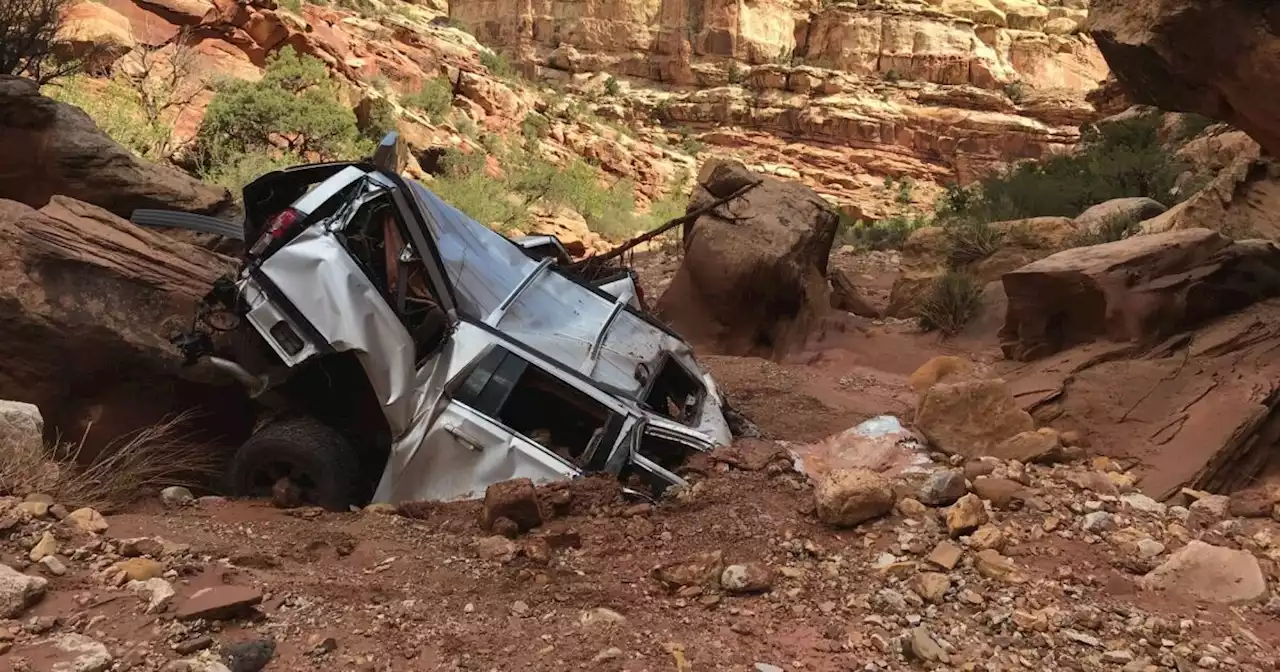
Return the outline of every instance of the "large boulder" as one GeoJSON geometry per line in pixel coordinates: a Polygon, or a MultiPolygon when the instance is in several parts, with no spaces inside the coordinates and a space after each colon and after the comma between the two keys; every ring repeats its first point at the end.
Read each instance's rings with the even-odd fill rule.
{"type": "Polygon", "coordinates": [[[1261,240],[1234,242],[1208,229],[1188,229],[1152,235],[1137,236],[1106,244],[1065,250],[1005,275],[1003,281],[1008,303],[1005,324],[999,335],[1005,356],[1025,361],[1052,354],[1078,344],[1100,339],[1149,343],[1280,293],[1280,246],[1261,240]]]}
{"type": "Polygon", "coordinates": [[[1026,451],[1008,452],[1021,448],[1016,442],[1010,443],[1010,439],[1035,429],[1032,417],[1018,405],[1005,381],[998,379],[980,379],[959,382],[934,384],[922,394],[915,415],[914,424],[926,437],[934,447],[946,453],[968,457],[994,456],[1003,459],[1027,459],[1026,451]]]}
{"type": "Polygon", "coordinates": [[[1144,197],[1127,197],[1112,199],[1092,206],[1075,218],[1076,228],[1081,231],[1095,231],[1102,227],[1117,221],[1132,225],[1160,215],[1167,211],[1166,206],[1152,199],[1144,197]]]}
{"type": "Polygon", "coordinates": [[[701,216],[684,227],[685,253],[677,274],[657,304],[659,315],[689,340],[718,354],[777,356],[801,342],[831,308],[826,267],[838,224],[838,215],[821,197],[801,184],[756,174],[737,163],[712,160],[705,165],[687,211],[694,212],[759,180],[760,184],[735,200],[701,216]]]}
{"type": "Polygon", "coordinates": [[[72,58],[83,59],[91,70],[104,69],[132,50],[137,45],[128,18],[104,4],[93,2],[81,2],[66,7],[55,38],[62,55],[72,58]]]}
{"type": "Polygon", "coordinates": [[[1113,74],[1136,102],[1170,110],[1195,112],[1226,121],[1250,134],[1274,155],[1280,155],[1280,100],[1268,93],[1280,77],[1275,54],[1280,47],[1280,23],[1273,3],[1250,0],[1093,0],[1085,26],[1097,44],[1113,74]]]}
{"type": "Polygon", "coordinates": [[[196,378],[200,369],[183,369],[169,338],[172,329],[189,326],[196,302],[216,277],[232,265],[232,259],[136,226],[94,206],[57,195],[41,211],[13,201],[0,200],[0,363],[0,397],[37,405],[44,414],[47,434],[82,437],[96,447],[175,412],[202,406],[230,434],[243,431],[243,395],[216,378],[196,378]]]}
{"type": "Polygon", "coordinates": [[[233,199],[227,189],[207,185],[177,170],[141,160],[102,133],[90,117],[78,108],[42,96],[34,82],[16,77],[0,76],[0,162],[0,199],[14,200],[35,207],[43,207],[56,193],[102,207],[120,217],[128,217],[136,208],[157,208],[216,215],[225,214],[233,208],[233,199]]]}

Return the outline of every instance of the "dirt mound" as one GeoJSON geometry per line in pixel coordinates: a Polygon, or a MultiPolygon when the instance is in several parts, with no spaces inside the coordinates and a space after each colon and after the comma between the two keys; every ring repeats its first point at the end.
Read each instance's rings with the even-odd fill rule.
{"type": "Polygon", "coordinates": [[[672,282],[657,304],[658,313],[685,337],[708,353],[778,357],[801,345],[821,317],[830,311],[830,292],[827,280],[828,259],[838,224],[838,214],[816,194],[803,185],[753,173],[740,164],[712,160],[705,165],[688,208],[692,213],[759,181],[760,185],[684,227],[685,257],[672,282]]]}

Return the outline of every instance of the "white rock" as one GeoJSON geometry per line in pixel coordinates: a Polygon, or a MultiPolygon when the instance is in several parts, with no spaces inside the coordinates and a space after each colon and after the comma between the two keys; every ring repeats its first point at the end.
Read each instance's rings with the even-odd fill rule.
{"type": "Polygon", "coordinates": [[[1128,493],[1120,496],[1120,500],[1123,504],[1136,511],[1158,515],[1164,515],[1168,509],[1163,503],[1159,502],[1148,496],[1140,493],[1128,493]]]}
{"type": "Polygon", "coordinates": [[[187,488],[179,486],[172,486],[163,489],[160,494],[161,500],[166,506],[172,507],[176,507],[188,505],[195,501],[193,494],[187,488]]]}
{"type": "Polygon", "coordinates": [[[1084,516],[1082,524],[1082,529],[1087,532],[1099,533],[1113,529],[1116,525],[1113,515],[1104,511],[1094,511],[1084,516]]]}
{"type": "Polygon", "coordinates": [[[1148,559],[1156,557],[1162,554],[1166,549],[1165,544],[1153,539],[1147,538],[1138,542],[1137,547],[1138,553],[1141,558],[1148,559]]]}
{"type": "Polygon", "coordinates": [[[66,574],[67,570],[65,564],[54,555],[49,555],[42,558],[39,563],[44,570],[51,575],[56,576],[62,576],[66,574]]]}
{"type": "Polygon", "coordinates": [[[1202,512],[1214,518],[1220,519],[1228,517],[1230,498],[1224,495],[1206,495],[1192,503],[1189,509],[1192,512],[1202,512]]]}
{"type": "Polygon", "coordinates": [[[145,581],[130,581],[126,586],[129,590],[142,596],[149,601],[145,612],[151,614],[162,612],[172,601],[176,593],[172,585],[163,578],[152,578],[145,581]]]}
{"type": "Polygon", "coordinates": [[[17,450],[28,450],[43,451],[43,419],[39,408],[34,405],[15,401],[0,400],[0,444],[6,451],[17,450]]]}
{"type": "Polygon", "coordinates": [[[55,663],[52,667],[52,672],[103,672],[109,668],[114,660],[104,644],[79,634],[71,633],[59,637],[54,643],[54,647],[62,653],[71,658],[71,660],[55,663]]]}
{"type": "Polygon", "coordinates": [[[41,600],[49,583],[42,577],[28,576],[6,565],[0,564],[0,619],[9,618],[17,618],[28,608],[41,600]]]}

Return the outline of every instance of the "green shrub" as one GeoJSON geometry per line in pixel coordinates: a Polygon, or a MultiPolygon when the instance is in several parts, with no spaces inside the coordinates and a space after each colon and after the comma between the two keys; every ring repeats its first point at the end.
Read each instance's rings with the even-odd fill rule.
{"type": "Polygon", "coordinates": [[[239,199],[244,185],[269,172],[305,162],[302,157],[283,152],[258,149],[235,155],[222,162],[207,167],[200,171],[199,176],[203,181],[228,188],[239,199]]]}
{"type": "Polygon", "coordinates": [[[940,220],[955,218],[993,222],[1042,216],[1075,217],[1092,205],[1120,197],[1145,196],[1171,206],[1180,198],[1170,193],[1178,176],[1185,168],[1159,140],[1161,118],[1156,114],[1086,128],[1078,152],[1020,164],[1005,171],[990,175],[967,188],[953,187],[944,197],[938,211],[940,220]]]}
{"type": "Polygon", "coordinates": [[[646,220],[637,216],[633,184],[626,179],[606,188],[600,184],[600,172],[578,158],[565,165],[557,165],[533,153],[517,148],[504,148],[506,175],[501,179],[489,177],[484,170],[484,156],[477,152],[467,155],[452,151],[442,162],[443,174],[432,183],[432,188],[440,197],[478,221],[506,230],[524,226],[529,220],[529,208],[536,204],[565,207],[582,215],[592,230],[609,239],[622,239],[641,229],[646,220]]]}
{"type": "Polygon", "coordinates": [[[617,79],[610,75],[605,82],[604,87],[605,93],[611,96],[617,96],[620,92],[620,85],[617,79]]]}
{"type": "Polygon", "coordinates": [[[948,261],[952,268],[961,268],[991,256],[999,249],[1003,242],[1003,234],[985,220],[954,220],[944,225],[948,261]]]}
{"type": "Polygon", "coordinates": [[[436,77],[423,82],[418,90],[402,97],[400,102],[403,106],[420,110],[434,123],[439,124],[445,121],[452,109],[453,91],[451,83],[443,77],[436,77]]]}
{"type": "Polygon", "coordinates": [[[166,158],[159,155],[170,136],[170,130],[165,124],[149,123],[135,91],[115,80],[98,81],[83,75],[73,75],[43,86],[42,92],[51,98],[80,108],[93,119],[101,131],[118,143],[138,155],[153,160],[166,158]]]}
{"type": "Polygon", "coordinates": [[[1194,113],[1186,113],[1181,115],[1176,136],[1177,142],[1186,142],[1196,137],[1209,127],[1217,123],[1217,120],[1211,118],[1206,116],[1194,113]]]}
{"type": "Polygon", "coordinates": [[[398,118],[394,105],[388,100],[384,98],[370,99],[368,117],[361,123],[357,123],[362,137],[374,143],[378,142],[389,131],[397,128],[398,118]]]}
{"type": "Polygon", "coordinates": [[[852,221],[842,213],[840,228],[837,235],[839,244],[853,246],[861,250],[878,250],[901,249],[912,232],[929,224],[927,219],[917,214],[898,213],[878,221],[868,222],[861,220],[852,221]]]}
{"type": "Polygon", "coordinates": [[[488,51],[481,51],[479,54],[479,60],[482,66],[486,68],[490,74],[498,78],[511,79],[515,79],[519,78],[519,72],[504,56],[496,52],[488,51]]]}
{"type": "Polygon", "coordinates": [[[1016,104],[1023,102],[1026,97],[1026,85],[1020,81],[1013,81],[1004,85],[1004,90],[1009,99],[1016,104]]]}
{"type": "Polygon", "coordinates": [[[296,14],[300,14],[302,10],[302,4],[301,0],[279,0],[278,4],[282,7],[296,14]]]}
{"type": "Polygon", "coordinates": [[[731,84],[740,84],[745,80],[746,71],[738,65],[737,61],[730,61],[727,71],[728,82],[731,84]]]}
{"type": "Polygon", "coordinates": [[[883,75],[883,79],[889,82],[896,82],[901,79],[901,75],[894,69],[888,69],[883,75]]]}
{"type": "Polygon", "coordinates": [[[549,130],[550,122],[545,116],[536,112],[529,112],[525,116],[521,124],[522,133],[526,140],[530,141],[544,139],[547,135],[549,130]]]}
{"type": "Polygon", "coordinates": [[[957,271],[949,271],[934,281],[927,294],[922,298],[917,311],[919,323],[922,328],[930,331],[937,330],[948,336],[958,333],[977,313],[981,306],[981,287],[970,274],[957,271]]]}
{"type": "Polygon", "coordinates": [[[269,59],[262,79],[257,82],[235,80],[223,83],[207,108],[205,117],[197,133],[197,156],[206,170],[217,170],[217,166],[236,162],[239,156],[250,152],[279,151],[328,160],[354,156],[367,149],[367,143],[362,147],[352,107],[340,103],[337,84],[331,80],[324,63],[309,56],[300,56],[290,47],[286,47],[269,59]]]}

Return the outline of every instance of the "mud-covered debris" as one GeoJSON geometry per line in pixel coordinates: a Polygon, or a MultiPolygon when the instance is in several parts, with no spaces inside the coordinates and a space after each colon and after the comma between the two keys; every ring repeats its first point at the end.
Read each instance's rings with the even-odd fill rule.
{"type": "Polygon", "coordinates": [[[718,585],[725,566],[722,552],[720,550],[696,554],[685,559],[665,564],[655,569],[653,573],[656,579],[671,588],[700,586],[704,587],[718,585]]]}
{"type": "Polygon", "coordinates": [[[486,489],[483,505],[481,525],[486,529],[493,530],[495,521],[504,518],[514,523],[521,533],[542,525],[542,518],[536,490],[531,480],[524,478],[495,483],[486,489]]]}
{"type": "Polygon", "coordinates": [[[268,638],[260,638],[224,645],[221,649],[222,658],[227,667],[233,672],[259,672],[264,669],[275,655],[276,647],[275,640],[268,638]]]}

